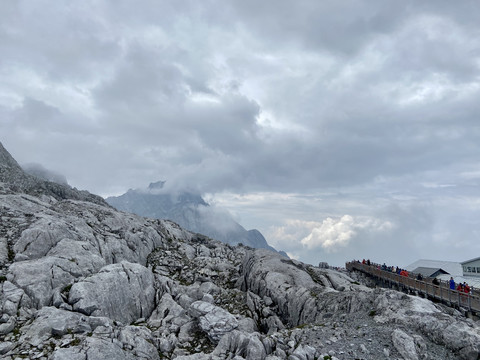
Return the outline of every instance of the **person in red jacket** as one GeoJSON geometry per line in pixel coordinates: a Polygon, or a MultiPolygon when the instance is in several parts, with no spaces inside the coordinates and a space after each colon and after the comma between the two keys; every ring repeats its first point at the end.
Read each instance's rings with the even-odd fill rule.
{"type": "Polygon", "coordinates": [[[465,289],[463,289],[465,293],[469,294],[470,293],[470,289],[469,285],[464,282],[464,286],[462,287],[465,289]]]}

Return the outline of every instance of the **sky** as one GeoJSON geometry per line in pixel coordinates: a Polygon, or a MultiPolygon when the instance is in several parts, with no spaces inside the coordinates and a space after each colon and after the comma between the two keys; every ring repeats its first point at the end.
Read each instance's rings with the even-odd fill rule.
{"type": "Polygon", "coordinates": [[[66,177],[71,185],[104,196],[119,195],[131,188],[140,188],[162,179],[170,191],[198,191],[213,206],[228,210],[243,227],[259,229],[271,245],[286,252],[292,257],[314,265],[323,260],[337,267],[352,259],[368,258],[377,262],[405,266],[419,259],[463,261],[480,256],[480,13],[477,1],[309,0],[220,1],[106,0],[61,2],[20,0],[0,2],[0,141],[20,164],[35,163],[66,177]]]}

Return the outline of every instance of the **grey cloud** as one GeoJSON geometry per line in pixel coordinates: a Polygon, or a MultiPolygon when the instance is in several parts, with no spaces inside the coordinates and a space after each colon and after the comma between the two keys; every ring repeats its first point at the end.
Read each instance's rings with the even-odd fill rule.
{"type": "MultiPolygon", "coordinates": [[[[458,230],[464,238],[474,237],[476,209],[460,212],[470,195],[476,197],[479,147],[479,72],[478,7],[474,1],[459,4],[446,1],[431,3],[380,1],[345,3],[334,1],[319,2],[303,0],[295,3],[278,1],[220,3],[187,1],[169,2],[147,1],[139,5],[126,1],[64,4],[53,7],[46,3],[22,1],[0,4],[0,76],[0,132],[2,142],[20,162],[36,162],[66,175],[72,185],[106,195],[118,194],[142,184],[163,179],[172,188],[211,192],[298,194],[288,213],[277,213],[272,206],[288,207],[275,202],[263,204],[258,211],[278,227],[291,213],[293,219],[320,222],[329,217],[368,216],[399,224],[385,240],[359,229],[344,252],[350,256],[375,246],[386,251],[386,246],[408,236],[422,244],[443,239],[458,230]],[[432,210],[439,190],[448,200],[459,198],[462,202],[432,210]],[[422,202],[423,207],[395,208],[396,202],[410,196],[422,202]],[[300,196],[320,193],[329,195],[308,205],[300,196]],[[427,188],[420,184],[451,184],[448,188],[427,188]],[[454,211],[462,215],[452,221],[454,211]]],[[[297,251],[299,238],[289,249],[297,251]]],[[[415,242],[408,242],[408,247],[415,248],[415,242]]]]}

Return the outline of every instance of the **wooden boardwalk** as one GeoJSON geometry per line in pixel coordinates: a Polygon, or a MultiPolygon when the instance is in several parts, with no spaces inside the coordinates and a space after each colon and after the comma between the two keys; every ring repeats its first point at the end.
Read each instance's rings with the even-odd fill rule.
{"type": "Polygon", "coordinates": [[[432,300],[438,301],[453,307],[476,314],[480,313],[480,297],[477,293],[473,294],[468,294],[454,290],[451,290],[446,282],[440,282],[440,285],[433,285],[430,281],[420,280],[410,276],[409,277],[403,276],[387,271],[379,269],[376,265],[368,265],[353,261],[345,264],[348,271],[359,271],[369,275],[390,285],[395,285],[408,291],[415,292],[419,295],[432,300]]]}

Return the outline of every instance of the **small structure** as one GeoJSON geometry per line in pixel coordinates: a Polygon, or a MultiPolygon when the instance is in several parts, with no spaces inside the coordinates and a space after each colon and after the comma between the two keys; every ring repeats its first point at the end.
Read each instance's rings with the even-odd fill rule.
{"type": "Polygon", "coordinates": [[[440,275],[449,274],[451,274],[441,268],[420,267],[419,267],[418,267],[411,271],[411,272],[415,274],[421,274],[423,277],[428,278],[434,278],[440,275]]]}
{"type": "MultiPolygon", "coordinates": [[[[420,268],[441,269],[451,276],[455,278],[457,276],[462,276],[462,268],[460,263],[456,262],[436,260],[432,260],[420,259],[411,264],[406,267],[406,270],[410,272],[416,272],[415,269],[420,268]]],[[[438,274],[440,275],[444,273],[438,274]]]]}
{"type": "Polygon", "coordinates": [[[462,267],[463,267],[463,276],[471,276],[480,277],[480,257],[476,257],[478,258],[471,259],[461,263],[462,267]]]}
{"type": "Polygon", "coordinates": [[[321,268],[325,269],[329,269],[329,266],[327,262],[320,262],[318,267],[321,268]]]}

